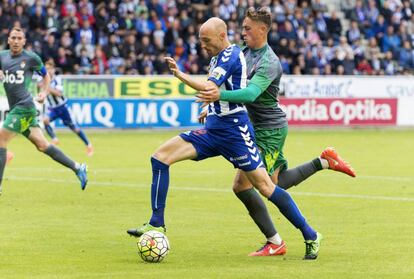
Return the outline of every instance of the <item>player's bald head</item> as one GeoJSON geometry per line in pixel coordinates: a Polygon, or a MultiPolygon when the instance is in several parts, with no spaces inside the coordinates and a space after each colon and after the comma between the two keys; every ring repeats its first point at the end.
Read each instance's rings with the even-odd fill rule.
{"type": "Polygon", "coordinates": [[[199,35],[200,39],[201,47],[207,51],[210,56],[214,56],[218,54],[222,50],[229,45],[227,33],[227,27],[225,22],[219,18],[215,17],[212,17],[205,22],[200,28],[199,35]]]}
{"type": "Polygon", "coordinates": [[[200,29],[200,33],[205,32],[213,32],[217,34],[224,32],[226,35],[227,33],[227,26],[225,22],[221,19],[217,17],[213,17],[209,19],[205,22],[205,23],[201,25],[200,29]]]}

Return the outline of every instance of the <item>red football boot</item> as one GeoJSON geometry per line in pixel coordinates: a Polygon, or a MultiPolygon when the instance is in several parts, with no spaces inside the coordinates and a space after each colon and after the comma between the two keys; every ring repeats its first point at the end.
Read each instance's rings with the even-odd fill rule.
{"type": "Polygon", "coordinates": [[[272,242],[267,242],[263,247],[256,251],[249,254],[249,256],[274,256],[285,255],[287,251],[286,245],[284,241],[281,241],[283,242],[279,245],[271,243],[272,242]]]}
{"type": "Polygon", "coordinates": [[[338,171],[346,174],[352,177],[356,176],[355,172],[349,163],[348,163],[341,158],[335,150],[335,149],[331,147],[327,147],[322,153],[320,157],[323,159],[327,160],[329,164],[329,168],[335,171],[338,171]]]}

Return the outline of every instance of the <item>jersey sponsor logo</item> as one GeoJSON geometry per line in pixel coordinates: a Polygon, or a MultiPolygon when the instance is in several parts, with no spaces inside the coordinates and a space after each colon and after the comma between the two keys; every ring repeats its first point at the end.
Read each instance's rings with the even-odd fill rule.
{"type": "Polygon", "coordinates": [[[11,73],[10,74],[8,70],[7,69],[4,73],[4,83],[13,84],[22,84],[24,81],[24,71],[22,70],[17,70],[16,73],[17,74],[11,73]]]}

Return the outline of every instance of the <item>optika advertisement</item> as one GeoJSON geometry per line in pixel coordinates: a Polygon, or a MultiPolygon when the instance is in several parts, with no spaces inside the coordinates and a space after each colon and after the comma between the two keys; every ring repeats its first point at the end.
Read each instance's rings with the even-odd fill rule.
{"type": "Polygon", "coordinates": [[[397,114],[398,100],[394,98],[380,99],[382,98],[345,98],[341,99],[325,98],[312,99],[298,98],[289,99],[285,98],[280,100],[281,108],[285,111],[290,125],[330,125],[334,126],[375,125],[395,125],[397,121],[397,114]]]}

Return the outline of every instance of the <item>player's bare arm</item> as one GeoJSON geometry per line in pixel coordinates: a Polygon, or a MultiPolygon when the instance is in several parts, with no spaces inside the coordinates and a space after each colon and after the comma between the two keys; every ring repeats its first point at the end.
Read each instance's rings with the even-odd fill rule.
{"type": "Polygon", "coordinates": [[[195,101],[197,102],[213,102],[219,100],[221,95],[219,88],[216,86],[209,86],[204,89],[206,90],[202,90],[197,93],[196,96],[199,99],[195,101]]]}
{"type": "Polygon", "coordinates": [[[165,57],[166,62],[167,62],[170,69],[174,76],[181,80],[184,83],[189,86],[198,91],[203,90],[212,86],[217,87],[215,83],[211,81],[207,81],[199,80],[179,70],[175,60],[173,58],[169,57],[165,57]]]}
{"type": "Polygon", "coordinates": [[[49,93],[49,88],[51,80],[49,75],[47,72],[46,74],[43,78],[43,81],[41,86],[40,91],[37,96],[37,99],[36,99],[39,103],[43,103],[45,99],[49,93]]]}

